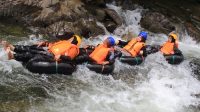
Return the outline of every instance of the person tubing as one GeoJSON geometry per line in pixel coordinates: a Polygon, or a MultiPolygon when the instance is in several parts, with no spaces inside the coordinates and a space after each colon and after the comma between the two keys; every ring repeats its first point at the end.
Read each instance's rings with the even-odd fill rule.
{"type": "MultiPolygon", "coordinates": [[[[134,38],[122,49],[124,49],[130,53],[133,57],[136,57],[139,53],[141,49],[145,46],[145,43],[137,40],[138,39],[134,38]]],[[[143,32],[143,31],[139,33],[138,37],[140,37],[146,40],[147,38],[147,32],[143,32]]]]}
{"type": "Polygon", "coordinates": [[[169,40],[165,43],[163,45],[161,49],[161,52],[166,55],[169,55],[174,53],[174,47],[177,47],[178,49],[178,36],[176,34],[173,33],[169,34],[169,38],[173,39],[170,41],[169,40]]]}
{"type": "Polygon", "coordinates": [[[106,44],[101,44],[97,47],[95,49],[89,56],[91,58],[98,64],[101,64],[105,61],[108,54],[110,50],[112,50],[110,47],[115,45],[115,41],[113,37],[109,37],[108,36],[107,41],[109,45],[109,46],[104,45],[106,44]]]}
{"type": "Polygon", "coordinates": [[[79,50],[78,46],[79,47],[81,43],[81,38],[79,36],[75,35],[70,39],[68,40],[63,40],[55,43],[50,46],[49,47],[49,52],[50,52],[54,54],[54,56],[63,55],[68,56],[72,59],[78,55],[79,54],[79,50]]]}

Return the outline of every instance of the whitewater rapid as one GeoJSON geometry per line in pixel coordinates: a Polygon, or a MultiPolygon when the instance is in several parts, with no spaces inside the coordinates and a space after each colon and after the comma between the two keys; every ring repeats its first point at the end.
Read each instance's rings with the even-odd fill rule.
{"type": "MultiPolygon", "coordinates": [[[[25,78],[33,83],[36,81],[40,81],[48,88],[48,93],[51,97],[44,100],[38,104],[32,103],[30,107],[27,111],[32,112],[194,112],[198,111],[195,107],[200,104],[200,99],[195,96],[196,94],[200,94],[200,81],[195,78],[189,65],[190,59],[197,58],[200,56],[200,46],[185,33],[180,39],[180,50],[184,52],[185,60],[179,65],[171,65],[166,62],[163,56],[159,52],[148,56],[143,64],[138,66],[130,66],[122,63],[117,60],[115,64],[115,69],[113,74],[106,76],[93,72],[86,68],[85,64],[78,66],[77,71],[72,74],[72,77],[64,76],[53,76],[33,74],[29,73],[28,71],[23,69],[21,74],[19,73],[21,77],[25,78]],[[52,81],[50,77],[54,77],[58,81],[52,81]],[[21,76],[24,74],[32,74],[25,77],[21,76]]],[[[127,10],[125,11],[120,8],[113,5],[108,5],[108,7],[116,10],[122,17],[125,20],[126,24],[118,28],[113,34],[99,35],[96,39],[84,40],[84,44],[89,43],[96,45],[108,36],[111,35],[118,39],[125,33],[130,32],[137,34],[142,30],[143,30],[139,24],[141,18],[142,8],[138,8],[132,11],[127,10]]],[[[19,62],[5,61],[0,61],[1,66],[0,70],[6,72],[12,72],[14,69],[22,67],[19,62]]],[[[147,44],[161,44],[167,40],[167,35],[161,34],[156,34],[149,32],[150,35],[147,44]]],[[[27,43],[37,42],[38,40],[31,39],[31,41],[24,41],[27,43]]],[[[2,49],[0,53],[3,53],[2,49]]]]}

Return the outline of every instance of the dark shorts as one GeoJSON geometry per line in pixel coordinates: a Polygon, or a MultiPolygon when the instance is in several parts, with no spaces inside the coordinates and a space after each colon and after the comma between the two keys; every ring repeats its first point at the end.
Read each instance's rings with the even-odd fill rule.
{"type": "Polygon", "coordinates": [[[18,45],[13,46],[15,47],[14,52],[15,52],[14,56],[15,60],[20,61],[25,63],[29,61],[31,59],[37,55],[40,55],[46,58],[47,60],[48,61],[54,59],[54,58],[53,54],[52,54],[47,51],[42,48],[44,47],[37,47],[36,45],[28,46],[18,45]]]}

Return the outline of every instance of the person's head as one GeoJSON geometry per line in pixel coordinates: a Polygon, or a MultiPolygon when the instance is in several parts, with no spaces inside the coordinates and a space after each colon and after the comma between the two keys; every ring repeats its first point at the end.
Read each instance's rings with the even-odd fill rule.
{"type": "Polygon", "coordinates": [[[170,33],[168,37],[168,41],[174,43],[177,41],[178,41],[178,36],[174,33],[170,33]]]}
{"type": "Polygon", "coordinates": [[[138,36],[137,40],[143,42],[145,42],[147,39],[148,33],[143,31],[141,31],[138,36]]]}
{"type": "Polygon", "coordinates": [[[73,34],[71,43],[75,45],[80,46],[82,40],[81,39],[78,35],[74,35],[73,34]]]}
{"type": "Polygon", "coordinates": [[[103,44],[109,46],[107,47],[111,47],[115,45],[115,39],[114,38],[110,36],[111,37],[109,37],[103,41],[103,44]]]}

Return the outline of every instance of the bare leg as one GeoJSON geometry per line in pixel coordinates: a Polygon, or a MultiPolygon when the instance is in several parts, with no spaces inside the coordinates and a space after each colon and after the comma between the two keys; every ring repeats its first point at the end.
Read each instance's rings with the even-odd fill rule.
{"type": "Polygon", "coordinates": [[[7,50],[8,47],[11,47],[9,49],[13,51],[15,47],[11,44],[10,44],[6,41],[1,41],[2,46],[3,44],[4,50],[7,50]]]}
{"type": "Polygon", "coordinates": [[[8,59],[10,60],[14,58],[13,52],[12,52],[10,47],[7,47],[6,51],[8,55],[8,59]]]}

